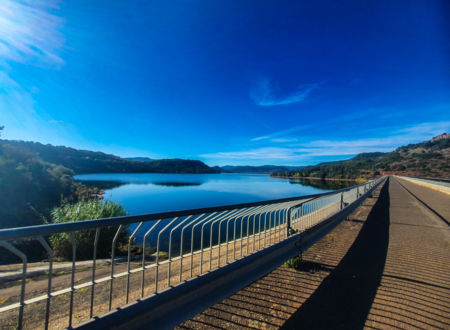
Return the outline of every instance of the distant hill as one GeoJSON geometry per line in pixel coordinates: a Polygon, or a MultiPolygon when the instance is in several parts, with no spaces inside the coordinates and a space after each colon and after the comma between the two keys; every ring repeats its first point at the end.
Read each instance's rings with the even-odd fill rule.
{"type": "Polygon", "coordinates": [[[148,162],[153,161],[153,159],[146,157],[128,157],[124,158],[124,159],[132,161],[137,161],[148,162]]]}
{"type": "Polygon", "coordinates": [[[304,177],[331,178],[352,179],[361,177],[366,178],[382,174],[394,174],[425,177],[429,177],[450,178],[450,134],[443,134],[424,142],[400,147],[392,152],[387,153],[377,152],[360,154],[348,160],[321,163],[313,166],[308,166],[296,171],[281,171],[273,173],[274,176],[304,177]]]}
{"type": "Polygon", "coordinates": [[[296,170],[297,170],[303,167],[299,166],[281,166],[273,165],[251,166],[238,166],[227,165],[219,167],[225,172],[232,173],[242,173],[263,174],[267,174],[275,172],[280,172],[296,170]]]}
{"type": "Polygon", "coordinates": [[[23,151],[36,157],[45,162],[57,165],[61,165],[72,170],[75,174],[90,173],[194,173],[217,173],[217,171],[198,160],[172,159],[166,159],[142,161],[135,161],[129,160],[113,155],[100,152],[81,150],[63,146],[54,146],[49,144],[45,145],[37,142],[13,141],[9,140],[0,140],[0,145],[5,146],[12,146],[17,150],[23,151]]]}

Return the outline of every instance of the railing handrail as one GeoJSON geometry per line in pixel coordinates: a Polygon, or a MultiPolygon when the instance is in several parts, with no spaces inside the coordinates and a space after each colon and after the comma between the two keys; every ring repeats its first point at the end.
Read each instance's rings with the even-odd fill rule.
{"type": "Polygon", "coordinates": [[[137,215],[113,217],[109,218],[95,219],[73,222],[30,226],[0,229],[0,241],[9,241],[19,238],[28,237],[43,236],[63,232],[73,232],[73,231],[103,227],[123,225],[128,225],[143,221],[148,221],[195,215],[204,213],[217,212],[235,209],[288,202],[310,198],[317,198],[338,193],[347,191],[364,185],[364,183],[358,185],[323,193],[286,198],[253,202],[210,207],[164,212],[137,215]]]}

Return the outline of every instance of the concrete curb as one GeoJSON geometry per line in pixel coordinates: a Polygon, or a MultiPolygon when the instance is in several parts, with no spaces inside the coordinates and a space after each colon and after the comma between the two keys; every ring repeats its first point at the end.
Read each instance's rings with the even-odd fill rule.
{"type": "Polygon", "coordinates": [[[444,185],[435,184],[430,182],[426,182],[423,180],[415,179],[407,177],[401,176],[395,176],[409,182],[425,187],[450,195],[450,187],[442,186],[444,185]]]}

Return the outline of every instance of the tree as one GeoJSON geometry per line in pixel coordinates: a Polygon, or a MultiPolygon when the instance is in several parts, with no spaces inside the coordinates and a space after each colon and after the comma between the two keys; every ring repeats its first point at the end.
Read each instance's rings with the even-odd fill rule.
{"type": "Polygon", "coordinates": [[[1,132],[4,128],[4,126],[0,126],[0,138],[1,136],[1,132]]]}

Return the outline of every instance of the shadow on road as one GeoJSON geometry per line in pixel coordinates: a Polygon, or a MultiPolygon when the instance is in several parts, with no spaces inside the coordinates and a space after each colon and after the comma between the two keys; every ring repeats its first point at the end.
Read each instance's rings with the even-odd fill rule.
{"type": "Polygon", "coordinates": [[[310,297],[283,325],[282,329],[296,329],[300,328],[309,329],[361,329],[364,325],[381,279],[384,268],[388,248],[389,234],[389,180],[380,191],[379,198],[367,218],[356,239],[338,266],[322,283],[310,297]]]}

